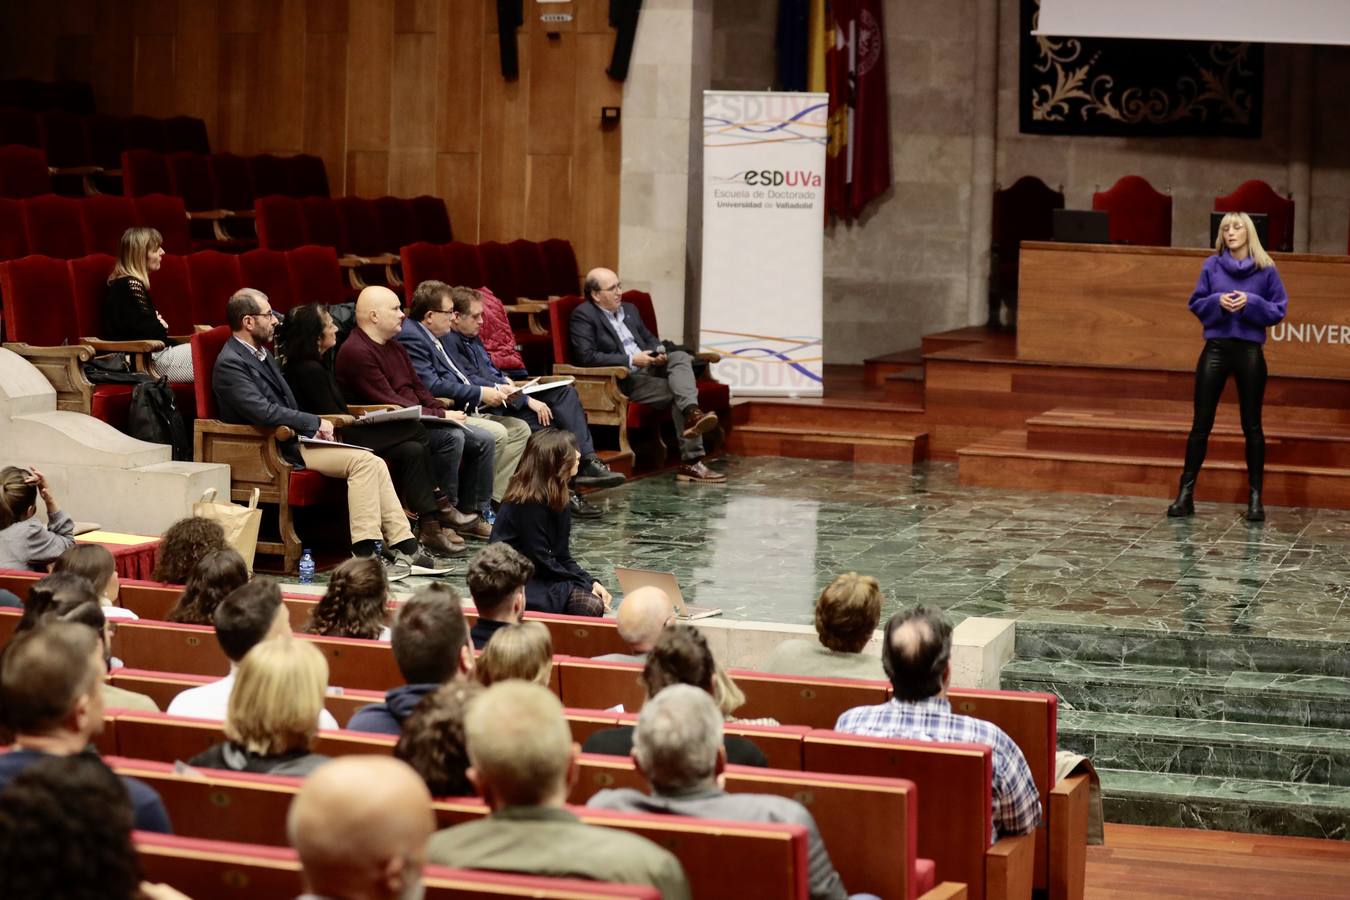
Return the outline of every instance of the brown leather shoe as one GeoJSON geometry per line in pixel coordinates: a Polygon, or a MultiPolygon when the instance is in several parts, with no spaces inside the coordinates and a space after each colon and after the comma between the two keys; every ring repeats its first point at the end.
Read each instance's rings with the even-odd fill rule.
{"type": "Polygon", "coordinates": [[[468,551],[462,538],[452,532],[447,532],[442,529],[434,516],[428,515],[422,517],[419,523],[417,538],[420,545],[431,553],[441,556],[451,556],[460,555],[468,551]]]}
{"type": "Polygon", "coordinates": [[[715,413],[702,411],[696,407],[691,407],[685,414],[683,437],[689,439],[703,435],[718,427],[718,419],[715,413]]]}
{"type": "Polygon", "coordinates": [[[725,475],[710,469],[701,460],[691,463],[687,463],[680,466],[676,474],[676,480],[683,482],[705,483],[710,484],[723,483],[727,480],[725,475]]]}
{"type": "Polygon", "coordinates": [[[437,519],[442,527],[458,531],[476,521],[482,521],[477,513],[465,513],[449,505],[441,507],[437,514],[437,519]]]}
{"type": "Polygon", "coordinates": [[[492,529],[490,525],[479,516],[475,516],[471,522],[456,527],[454,531],[465,537],[478,540],[487,540],[490,536],[492,529]]]}

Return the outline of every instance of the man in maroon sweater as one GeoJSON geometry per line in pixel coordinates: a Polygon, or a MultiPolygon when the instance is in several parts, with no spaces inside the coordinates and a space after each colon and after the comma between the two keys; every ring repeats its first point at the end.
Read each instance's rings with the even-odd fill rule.
{"type": "Polygon", "coordinates": [[[446,404],[432,396],[417,376],[404,347],[395,339],[405,317],[398,296],[386,287],[372,286],[361,291],[356,304],[356,327],[339,350],[336,360],[336,377],[347,400],[360,404],[394,404],[402,407],[421,406],[423,415],[446,420],[442,425],[424,419],[442,493],[449,500],[454,518],[452,527],[462,535],[486,540],[492,529],[477,513],[491,500],[493,471],[494,439],[489,433],[467,426],[465,413],[449,410],[446,404]]]}

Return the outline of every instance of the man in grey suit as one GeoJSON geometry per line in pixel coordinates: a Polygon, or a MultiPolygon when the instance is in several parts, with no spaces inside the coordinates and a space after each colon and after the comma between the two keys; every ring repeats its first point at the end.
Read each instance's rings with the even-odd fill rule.
{"type": "MultiPolygon", "coordinates": [[[[269,427],[286,426],[298,435],[324,442],[335,441],[333,425],[319,416],[301,411],[273,355],[265,347],[274,337],[276,316],[265,293],[245,287],[228,299],[226,314],[232,334],[217,357],[211,377],[220,419],[228,423],[269,427]]],[[[347,480],[351,548],[354,556],[373,556],[377,541],[383,540],[394,574],[446,574],[450,569],[438,565],[415,540],[384,461],[368,450],[301,442],[294,437],[279,443],[280,452],[292,465],[312,469],[326,476],[347,480]]]]}
{"type": "Polygon", "coordinates": [[[599,267],[588,272],[584,282],[585,301],[573,311],[569,325],[573,362],[579,366],[623,366],[630,374],[619,382],[619,387],[630,399],[658,408],[670,407],[680,443],[682,464],[676,475],[677,480],[704,483],[722,483],[726,476],[707,467],[703,461],[705,453],[702,436],[718,426],[717,414],[700,410],[692,355],[681,349],[666,350],[660,340],[647,329],[634,305],[622,302],[623,288],[615,272],[599,267]]]}

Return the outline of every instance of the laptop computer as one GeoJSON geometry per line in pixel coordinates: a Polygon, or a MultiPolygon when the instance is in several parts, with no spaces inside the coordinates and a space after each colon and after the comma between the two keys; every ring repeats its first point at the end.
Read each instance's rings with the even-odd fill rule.
{"type": "MultiPolygon", "coordinates": [[[[1269,218],[1267,214],[1259,213],[1248,213],[1256,230],[1258,238],[1262,246],[1268,250],[1274,249],[1269,240],[1269,218]]],[[[1210,218],[1209,247],[1213,247],[1217,239],[1222,219],[1228,213],[1213,211],[1210,218]]]]}
{"type": "Polygon", "coordinates": [[[1054,241],[1058,242],[1110,244],[1109,229],[1109,213],[1104,211],[1073,209],[1053,209],[1052,214],[1052,236],[1054,241]]]}
{"type": "Polygon", "coordinates": [[[674,604],[677,617],[681,619],[694,620],[721,615],[722,609],[686,604],[674,574],[670,572],[620,567],[616,567],[615,572],[622,592],[625,596],[643,587],[651,586],[659,588],[664,591],[674,604]]]}

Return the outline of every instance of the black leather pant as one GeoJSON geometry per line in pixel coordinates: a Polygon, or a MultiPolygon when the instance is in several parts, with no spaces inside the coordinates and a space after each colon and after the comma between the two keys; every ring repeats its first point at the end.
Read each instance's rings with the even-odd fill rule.
{"type": "Polygon", "coordinates": [[[1187,443],[1183,477],[1194,479],[1203,463],[1218,404],[1228,378],[1231,373],[1237,386],[1241,423],[1245,441],[1245,453],[1250,487],[1260,490],[1262,486],[1265,450],[1265,444],[1261,421],[1262,401],[1267,378],[1267,368],[1261,345],[1250,341],[1231,339],[1208,339],[1197,362],[1194,401],[1194,419],[1187,443]]]}

